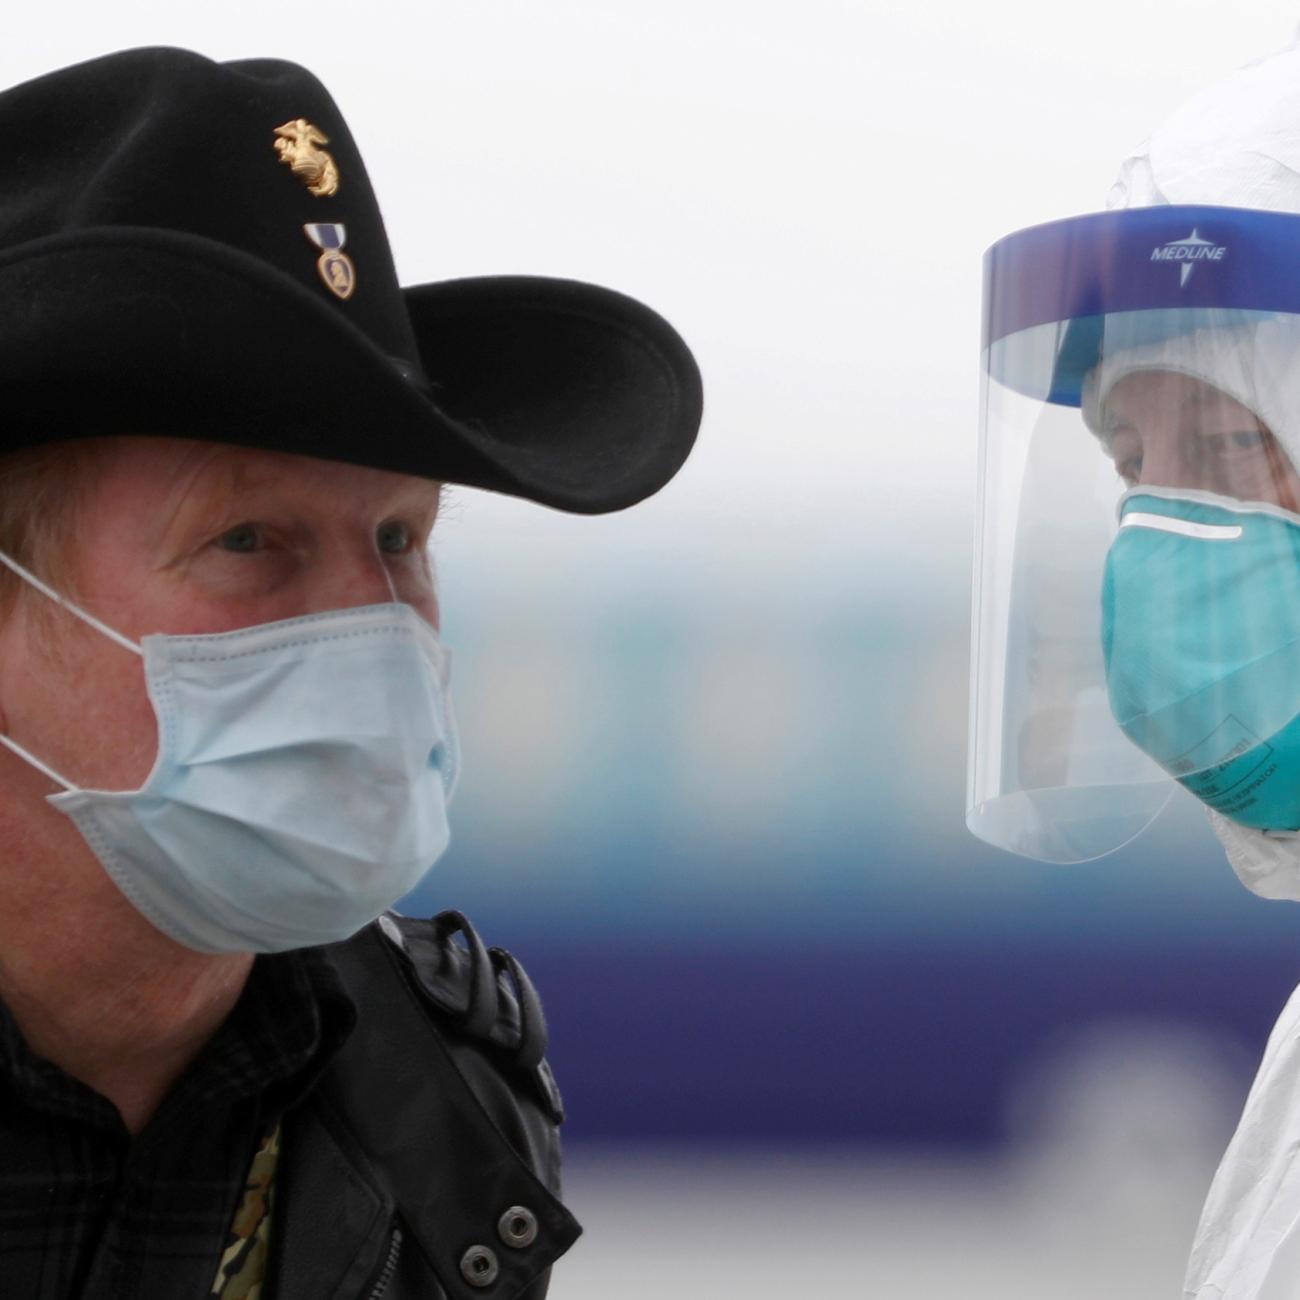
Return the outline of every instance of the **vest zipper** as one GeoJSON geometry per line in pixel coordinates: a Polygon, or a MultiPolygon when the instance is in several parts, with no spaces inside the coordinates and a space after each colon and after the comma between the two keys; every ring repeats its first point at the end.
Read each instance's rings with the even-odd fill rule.
{"type": "Polygon", "coordinates": [[[366,1300],[379,1300],[390,1284],[394,1275],[403,1239],[400,1227],[394,1226],[390,1240],[387,1257],[380,1273],[366,1300]]]}

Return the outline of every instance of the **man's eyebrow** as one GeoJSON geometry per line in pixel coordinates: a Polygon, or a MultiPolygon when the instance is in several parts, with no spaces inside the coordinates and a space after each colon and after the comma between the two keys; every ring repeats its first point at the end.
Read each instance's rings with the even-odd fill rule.
{"type": "MultiPolygon", "coordinates": [[[[249,459],[240,454],[243,449],[235,445],[220,445],[202,450],[181,468],[174,482],[174,504],[162,532],[168,531],[182,519],[187,526],[209,526],[224,519],[234,519],[248,510],[258,510],[268,494],[276,497],[287,488],[297,490],[301,485],[292,474],[292,460],[249,459]]],[[[445,481],[402,475],[397,477],[386,496],[388,508],[403,513],[412,509],[436,519],[447,496],[445,481]]]]}
{"type": "Polygon", "coordinates": [[[167,495],[170,500],[170,508],[165,518],[159,520],[158,537],[165,537],[183,520],[191,519],[195,510],[202,507],[211,508],[211,496],[206,501],[201,494],[219,482],[224,499],[229,500],[236,492],[230,477],[230,464],[221,447],[198,449],[179,466],[167,495]]]}

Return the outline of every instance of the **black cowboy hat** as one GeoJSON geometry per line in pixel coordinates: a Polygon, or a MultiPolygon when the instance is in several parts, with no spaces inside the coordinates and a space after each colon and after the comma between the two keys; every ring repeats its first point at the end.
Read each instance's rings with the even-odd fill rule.
{"type": "Polygon", "coordinates": [[[683,340],[660,316],[623,295],[580,282],[517,276],[460,279],[400,289],[376,200],[350,132],[327,92],[307,70],[275,59],[217,63],[188,51],[160,48],[122,52],[56,72],[0,94],[0,453],[65,438],[128,433],[194,437],[318,456],[483,487],[580,513],[620,509],[656,491],[676,473],[694,441],[702,409],[699,372],[683,340]]]}

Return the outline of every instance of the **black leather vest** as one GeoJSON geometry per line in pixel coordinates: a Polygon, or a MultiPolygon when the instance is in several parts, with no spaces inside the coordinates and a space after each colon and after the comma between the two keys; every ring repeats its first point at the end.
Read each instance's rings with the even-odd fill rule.
{"type": "Polygon", "coordinates": [[[521,967],[501,949],[487,949],[459,913],[444,913],[427,922],[390,914],[328,953],[359,1010],[358,1026],[307,1100],[283,1119],[283,1148],[276,1184],[268,1300],[543,1300],[551,1265],[575,1241],[582,1229],[559,1201],[561,1099],[544,1059],[545,1029],[539,1001],[521,967]]]}

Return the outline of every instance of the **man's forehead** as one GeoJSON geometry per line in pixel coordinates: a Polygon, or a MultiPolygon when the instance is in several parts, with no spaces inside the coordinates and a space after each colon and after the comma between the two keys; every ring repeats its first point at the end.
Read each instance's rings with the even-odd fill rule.
{"type": "Polygon", "coordinates": [[[140,437],[107,439],[95,450],[94,461],[99,473],[116,489],[141,489],[151,493],[158,506],[180,506],[184,501],[221,503],[244,501],[276,494],[288,496],[313,495],[364,502],[386,499],[437,501],[442,487],[435,480],[305,455],[188,439],[140,437]]]}

